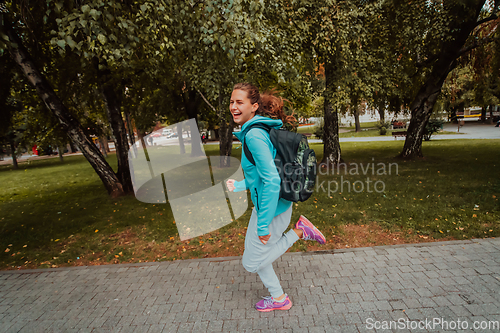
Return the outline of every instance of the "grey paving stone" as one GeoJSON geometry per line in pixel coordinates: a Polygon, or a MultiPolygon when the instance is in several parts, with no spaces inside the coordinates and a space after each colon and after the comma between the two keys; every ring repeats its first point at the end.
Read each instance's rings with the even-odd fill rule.
{"type": "Polygon", "coordinates": [[[231,332],[264,331],[270,325],[281,331],[303,332],[307,329],[327,332],[366,331],[362,322],[355,323],[357,314],[361,322],[368,316],[387,320],[407,316],[412,318],[427,317],[493,319],[500,317],[500,280],[494,274],[500,275],[500,240],[481,241],[477,242],[432,244],[385,247],[322,255],[286,254],[275,263],[276,270],[294,303],[292,310],[266,314],[260,313],[253,308],[254,303],[267,292],[257,275],[246,272],[241,265],[241,259],[216,262],[207,260],[156,264],[141,266],[114,266],[55,270],[29,274],[18,272],[0,273],[0,327],[13,327],[14,331],[28,331],[19,322],[31,323],[40,331],[91,331],[110,332],[115,328],[121,332],[166,331],[227,331],[231,332]],[[308,321],[303,317],[313,317],[308,321]]]}
{"type": "Polygon", "coordinates": [[[216,320],[212,320],[214,321],[210,321],[207,330],[207,332],[222,332],[223,322],[224,321],[216,320]]]}

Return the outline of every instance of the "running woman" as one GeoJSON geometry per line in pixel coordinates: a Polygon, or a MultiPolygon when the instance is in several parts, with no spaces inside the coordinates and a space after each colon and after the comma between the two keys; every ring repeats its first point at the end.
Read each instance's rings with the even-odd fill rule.
{"type": "Polygon", "coordinates": [[[242,153],[241,164],[246,178],[240,181],[229,179],[226,183],[228,190],[236,192],[249,189],[254,206],[247,230],[242,264],[247,271],[258,274],[263,283],[271,295],[258,302],[255,307],[258,311],[265,312],[276,310],[289,310],[292,305],[288,295],[284,293],[279,280],[272,266],[273,262],[283,254],[299,239],[316,241],[321,244],[325,244],[325,237],[307,218],[301,216],[293,229],[284,234],[290,223],[292,212],[292,202],[279,198],[281,180],[274,162],[276,150],[272,144],[268,132],[259,128],[253,128],[249,130],[250,125],[256,123],[262,123],[274,128],[281,128],[284,122],[290,123],[296,119],[291,116],[286,116],[283,110],[283,100],[271,94],[260,94],[257,87],[248,83],[239,83],[234,86],[230,102],[230,110],[235,123],[242,126],[241,131],[233,133],[243,145],[245,141],[255,161],[255,167],[242,153]]]}

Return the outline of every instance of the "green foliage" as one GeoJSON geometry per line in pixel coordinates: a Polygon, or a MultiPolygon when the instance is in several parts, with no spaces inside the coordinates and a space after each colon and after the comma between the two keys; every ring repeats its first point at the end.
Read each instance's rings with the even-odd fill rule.
{"type": "MultiPolygon", "coordinates": [[[[408,106],[430,73],[443,44],[452,42],[456,26],[464,14],[473,15],[472,11],[463,10],[470,4],[458,1],[398,2],[397,6],[387,1],[356,2],[323,0],[275,1],[265,0],[258,2],[245,0],[196,2],[139,0],[134,2],[89,0],[82,2],[65,2],[50,0],[40,2],[10,1],[6,4],[17,30],[49,80],[75,117],[84,123],[88,133],[108,133],[109,129],[99,91],[98,70],[108,69],[111,73],[109,79],[122,97],[123,110],[132,115],[138,128],[148,130],[159,120],[172,123],[185,119],[189,91],[201,91],[215,110],[197,96],[201,119],[208,122],[210,128],[215,128],[222,119],[228,119],[227,100],[234,82],[253,81],[263,89],[276,88],[282,96],[293,103],[288,112],[293,110],[298,117],[309,117],[323,113],[324,69],[327,63],[335,69],[329,79],[334,90],[327,92],[335,110],[344,112],[366,102],[370,106],[387,105],[391,111],[398,111],[408,106]]],[[[499,64],[498,43],[491,43],[473,53],[472,65],[459,65],[461,80],[468,81],[450,85],[445,91],[449,101],[490,105],[498,102],[498,70],[499,64]]],[[[51,136],[57,129],[55,121],[42,112],[44,105],[24,96],[34,94],[21,83],[16,86],[14,95],[22,97],[30,138],[51,136]]],[[[498,3],[489,2],[479,17],[484,18],[497,8],[498,3]]],[[[476,38],[488,36],[495,26],[477,29],[476,38]]]]}
{"type": "Polygon", "coordinates": [[[425,141],[429,141],[432,135],[442,129],[444,124],[444,121],[440,119],[430,119],[426,125],[423,135],[425,141]]]}
{"type": "Polygon", "coordinates": [[[379,134],[382,135],[386,135],[388,127],[389,129],[391,125],[391,123],[390,122],[386,122],[380,121],[376,123],[376,126],[379,131],[379,134]]]}
{"type": "Polygon", "coordinates": [[[321,122],[316,125],[315,124],[314,130],[314,134],[318,139],[323,140],[324,134],[324,123],[322,120],[321,122]]]}

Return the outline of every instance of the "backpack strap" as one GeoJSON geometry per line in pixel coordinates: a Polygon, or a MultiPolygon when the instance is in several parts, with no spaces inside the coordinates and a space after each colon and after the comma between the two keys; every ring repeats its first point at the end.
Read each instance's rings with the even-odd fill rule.
{"type": "MultiPolygon", "coordinates": [[[[251,164],[255,166],[255,161],[248,147],[245,138],[244,141],[243,148],[246,157],[249,161],[251,164]]],[[[246,135],[250,129],[255,128],[260,128],[266,130],[269,134],[270,129],[271,128],[261,123],[251,124],[250,126],[246,131],[245,136],[246,138],[246,135]]]]}

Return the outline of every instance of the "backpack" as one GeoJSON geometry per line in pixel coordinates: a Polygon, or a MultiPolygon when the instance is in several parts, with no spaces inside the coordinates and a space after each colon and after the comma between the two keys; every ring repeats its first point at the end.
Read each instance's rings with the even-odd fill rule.
{"type": "MultiPolygon", "coordinates": [[[[270,139],[277,152],[274,160],[281,180],[280,198],[293,202],[304,201],[310,197],[314,189],[316,178],[316,168],[317,164],[316,157],[314,150],[310,149],[308,143],[306,136],[288,131],[284,129],[279,129],[271,128],[261,123],[251,124],[249,129],[254,128],[260,128],[265,130],[269,133],[270,139]]],[[[247,159],[255,166],[255,161],[245,141],[244,144],[244,152],[247,159]]]]}

